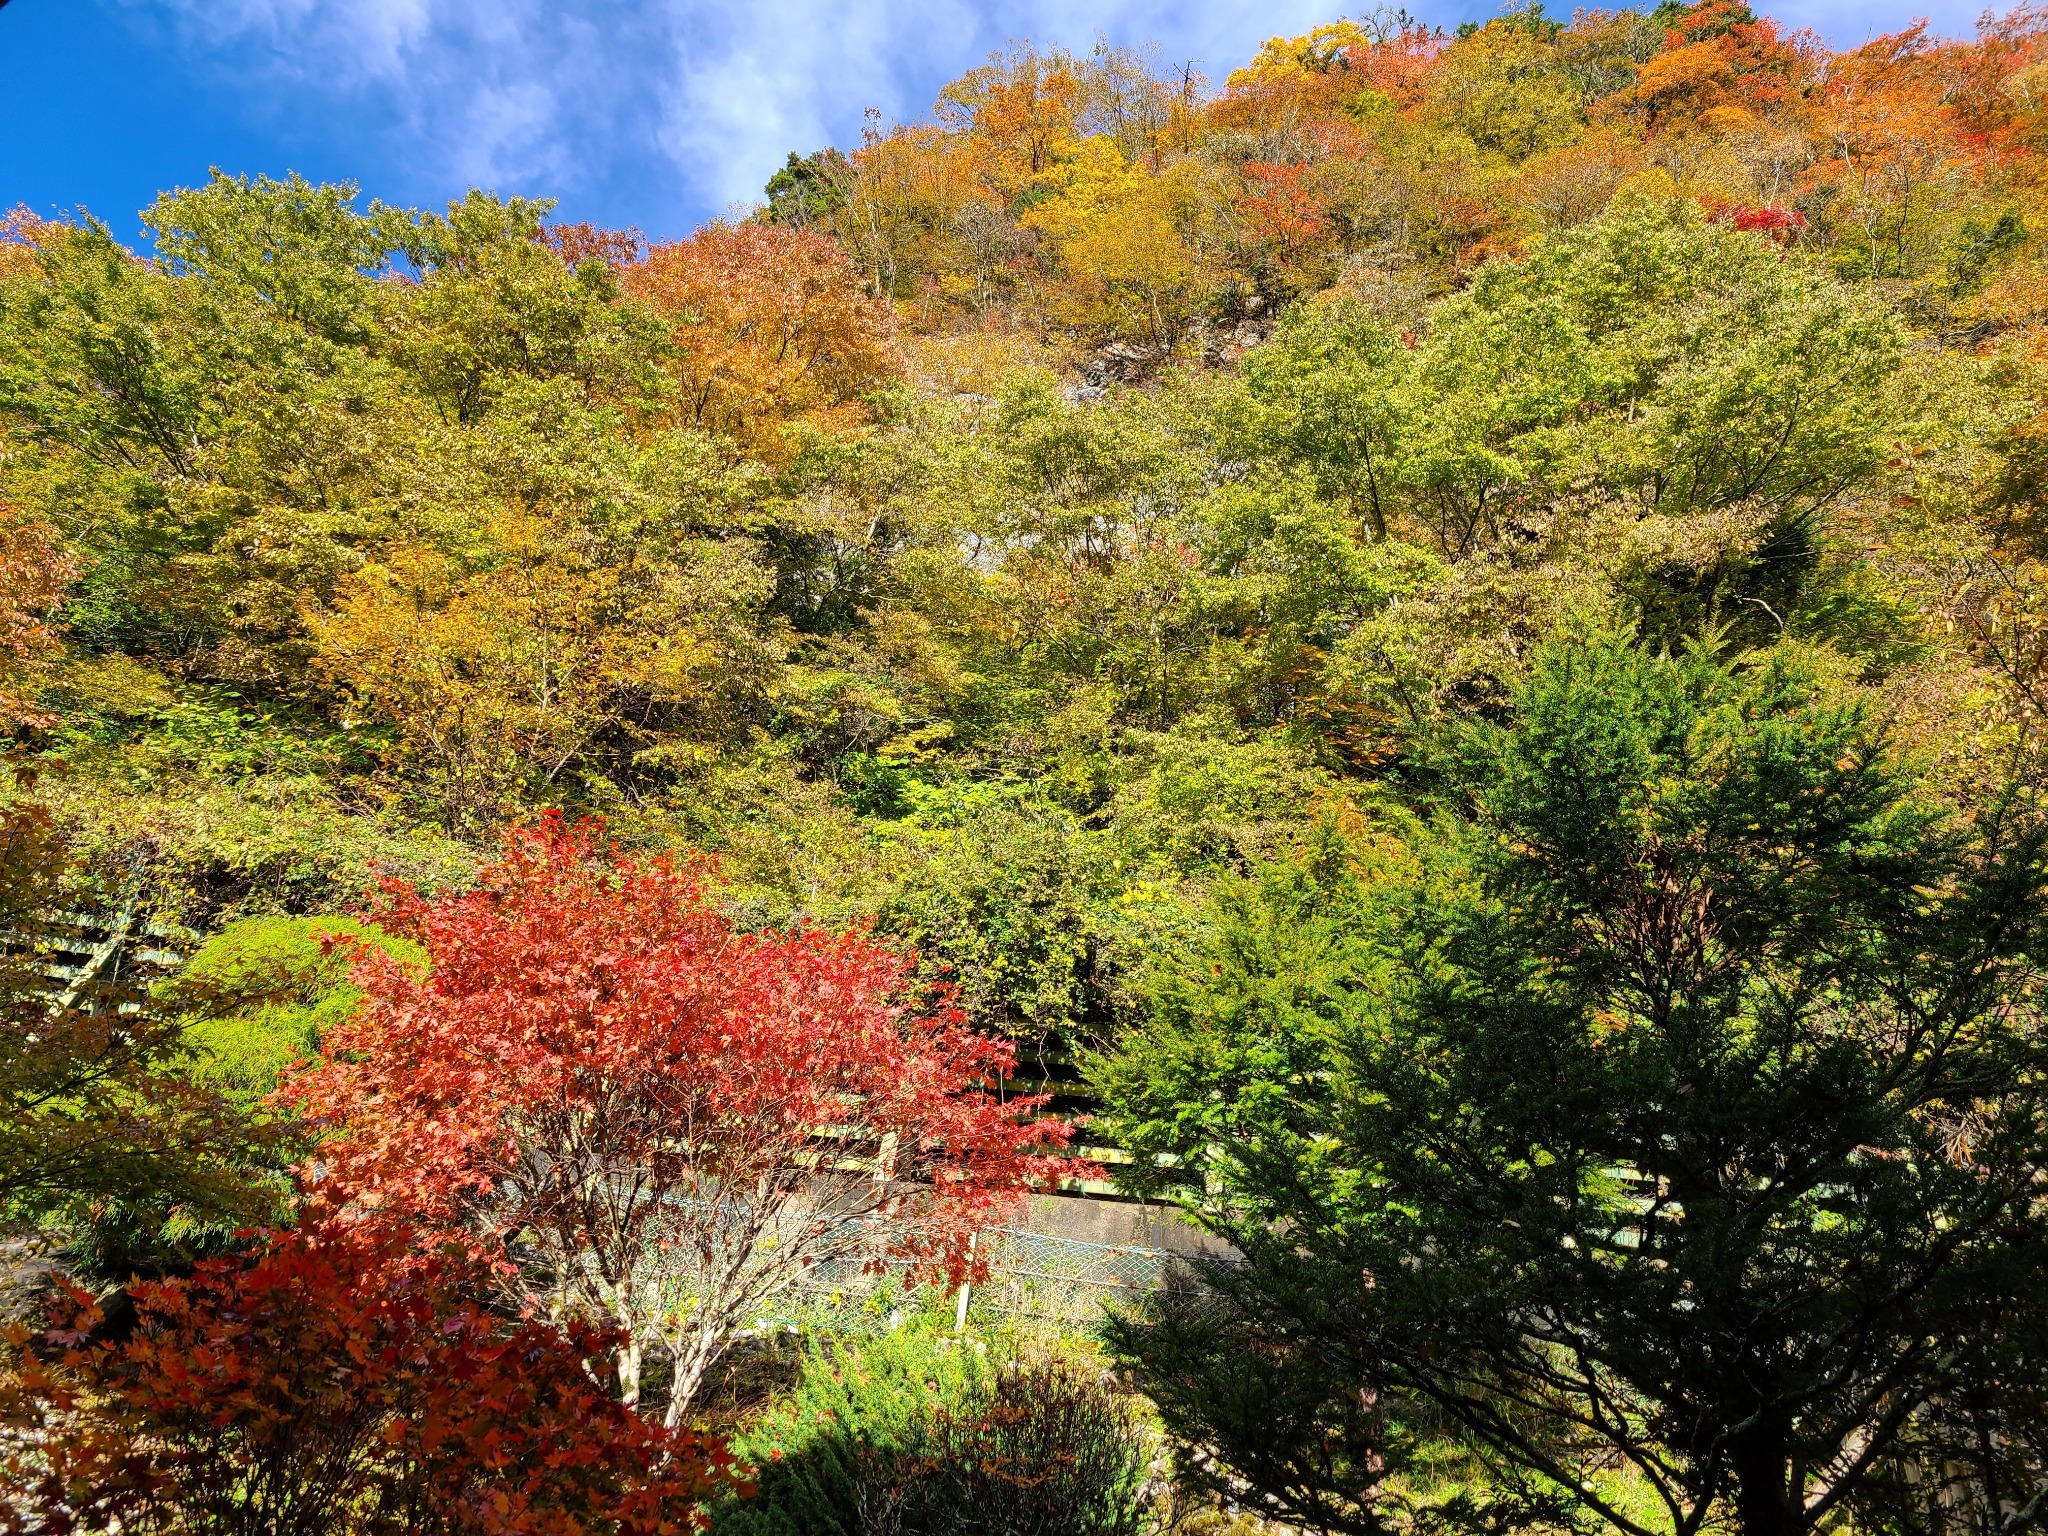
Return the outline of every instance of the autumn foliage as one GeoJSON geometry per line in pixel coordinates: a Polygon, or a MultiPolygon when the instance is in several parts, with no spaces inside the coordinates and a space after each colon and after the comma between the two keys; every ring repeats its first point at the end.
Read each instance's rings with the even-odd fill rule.
{"type": "Polygon", "coordinates": [[[527,1304],[576,1307],[617,1324],[620,1386],[637,1402],[643,1348],[673,1359],[672,1423],[733,1330],[762,1303],[822,1262],[904,1262],[957,1280],[967,1274],[967,1236],[1025,1193],[1075,1171],[1058,1152],[1069,1128],[1036,1118],[1042,1100],[992,1092],[1014,1068],[1010,1044],[969,1031],[956,1011],[909,1007],[910,960],[857,934],[739,932],[710,902],[700,870],[670,861],[636,862],[605,843],[595,828],[551,821],[512,835],[474,893],[429,897],[395,884],[375,921],[425,947],[433,965],[424,979],[381,954],[365,953],[357,970],[367,1004],[292,1091],[311,1118],[337,1132],[320,1153],[328,1199],[362,1220],[397,1214],[498,1260],[527,1304]]]}
{"type": "Polygon", "coordinates": [[[21,725],[48,724],[50,717],[36,708],[34,694],[58,654],[58,640],[49,617],[76,570],[76,563],[56,549],[54,530],[0,502],[0,729],[21,725]]]}
{"type": "MultiPolygon", "coordinates": [[[[1387,8],[1272,40],[1217,84],[1147,48],[1009,45],[904,125],[872,115],[855,143],[792,146],[758,210],[660,244],[477,191],[439,211],[393,208],[348,185],[220,174],[156,201],[132,250],[99,217],[0,223],[0,1235],[62,1245],[97,1286],[175,1272],[306,1205],[307,1232],[28,1339],[16,1411],[16,1508],[136,1530],[225,1521],[220,1487],[291,1486],[307,1522],[399,1529],[639,1529],[668,1518],[633,1491],[713,1459],[676,1430],[740,1395],[765,1332],[916,1281],[971,1280],[1022,1198],[1083,1172],[1038,1091],[1113,1110],[1112,1058],[1159,1075],[1160,1140],[1101,1115],[1120,1172],[1214,1224],[1231,1187],[1197,1164],[1301,1156],[1339,1182],[1322,1212],[1254,1210],[1236,1251],[1294,1267],[1330,1218],[1330,1307],[1349,1320],[1389,1158],[1428,1161],[1500,1095],[1475,1091],[1343,1170],[1295,1115],[1345,1086],[1313,1054],[1363,1041],[1406,1073],[1443,1012],[1394,1006],[1462,928],[1388,925],[1411,880],[1455,874],[1446,743],[1519,729],[1535,660],[1613,633],[1645,658],[1716,655],[1737,679],[1811,673],[1817,707],[1893,725],[1869,742],[1970,827],[2033,828],[2048,809],[2048,10],[2027,6],[1952,40],[1919,25],[1842,51],[1732,0],[1555,15],[1525,4],[1452,34],[1387,8]],[[251,917],[297,938],[290,994],[204,987],[251,917]],[[304,945],[391,875],[372,918],[412,960],[304,945]]],[[[1878,1382],[1873,1422],[1818,1452],[1895,1456],[1897,1519],[1840,1506],[1791,1516],[1876,1531],[2009,1535],[2048,1506],[2044,1339],[1988,1324],[1919,1403],[1878,1382]]],[[[1425,1496],[1349,1430],[1409,1434],[1362,1386],[1356,1350],[1297,1357],[1260,1324],[1230,1351],[1245,1431],[1293,1433],[1318,1469],[1425,1496]]],[[[1956,1134],[1903,1174],[1967,1159],[1982,1094],[2039,1095],[2023,1077],[1942,1098],[1956,1134]]],[[[1577,1425],[1546,1450],[1644,1517],[1577,1425]]],[[[1411,1426],[1447,1478],[1474,1465],[1435,1410],[1411,1426]]],[[[1615,1251],[1599,1225],[1526,1253],[1539,1268],[1615,1251]]],[[[1815,1185],[1825,1237],[1873,1142],[1852,1125],[1853,1175],[1815,1185]]],[[[1463,1525],[1586,1513],[1461,1502],[1463,1525]]],[[[1688,1477],[1721,1450],[1653,1421],[1688,1477]]],[[[1827,1051],[1869,1021],[1818,992],[1827,1051]]],[[[2038,1292],[2034,1250],[2013,1249],[2000,1296],[2038,1292]]],[[[1634,1192],[1592,1188],[1544,1212],[1628,1209],[1634,1192]]],[[[1507,891],[1503,956],[1544,921],[1507,891]]],[[[1415,1312],[1426,1331],[1472,1309],[1467,1285],[1415,1312]]],[[[1510,1168],[1609,1180],[1615,1156],[1510,1168]]],[[[1551,1355],[1525,1408],[1540,1422],[1562,1401],[1551,1355]]],[[[1615,1112],[1692,1112],[1657,1084],[1615,1112]]],[[[1522,1351],[1530,1310],[1509,1297],[1500,1338],[1522,1351]]],[[[1620,1046],[1603,1004],[1588,1073],[1620,1046]]],[[[1746,1407],[1722,1426],[1756,1444],[1771,1427],[1746,1407]]],[[[1474,1252],[1455,1234],[1389,1262],[1474,1252]]],[[[1666,1318],[1693,1349],[1697,1291],[1666,1318]]],[[[1910,909],[1944,882],[1885,884],[1910,909]]]]}
{"type": "Polygon", "coordinates": [[[82,1290],[67,1290],[48,1332],[12,1331],[15,1373],[0,1394],[0,1530],[51,1533],[117,1528],[131,1532],[473,1533],[477,1536],[653,1535],[695,1529],[699,1500],[733,1479],[717,1443],[652,1426],[595,1388],[582,1362],[610,1347],[605,1333],[573,1318],[564,1327],[494,1316],[465,1295],[466,1265],[441,1254],[423,1261],[393,1228],[329,1227],[271,1238],[251,1260],[208,1260],[188,1279],[133,1283],[114,1317],[82,1290]]]}
{"type": "Polygon", "coordinates": [[[782,425],[797,418],[832,431],[866,419],[862,398],[899,374],[888,311],[863,293],[854,267],[836,242],[815,231],[750,223],[708,226],[687,240],[655,246],[625,277],[626,291],[650,304],[674,325],[673,373],[685,422],[720,432],[771,458],[783,455],[782,425]]]}

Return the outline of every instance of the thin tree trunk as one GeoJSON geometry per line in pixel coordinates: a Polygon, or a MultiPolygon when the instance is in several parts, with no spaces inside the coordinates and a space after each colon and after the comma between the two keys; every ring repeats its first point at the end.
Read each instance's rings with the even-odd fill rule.
{"type": "Polygon", "coordinates": [[[683,1413],[694,1399],[717,1352],[724,1331],[707,1319],[706,1323],[694,1331],[684,1348],[673,1353],[674,1368],[668,1403],[664,1416],[664,1426],[671,1429],[677,1427],[683,1413]]]}
{"type": "Polygon", "coordinates": [[[619,1349],[616,1357],[617,1371],[623,1404],[629,1408],[636,1407],[640,1399],[642,1367],[642,1349],[637,1332],[627,1323],[628,1339],[619,1349]]]}

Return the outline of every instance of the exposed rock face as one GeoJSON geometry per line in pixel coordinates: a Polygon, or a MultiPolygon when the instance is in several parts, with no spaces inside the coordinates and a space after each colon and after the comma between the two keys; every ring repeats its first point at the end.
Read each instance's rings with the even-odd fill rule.
{"type": "Polygon", "coordinates": [[[38,1235],[12,1237],[0,1242],[0,1326],[17,1322],[40,1324],[44,1316],[44,1300],[55,1292],[63,1268],[48,1242],[38,1235]]]}

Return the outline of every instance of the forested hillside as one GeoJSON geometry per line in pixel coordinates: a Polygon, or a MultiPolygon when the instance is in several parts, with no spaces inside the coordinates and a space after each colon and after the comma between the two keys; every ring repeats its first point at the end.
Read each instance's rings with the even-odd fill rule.
{"type": "Polygon", "coordinates": [[[1869,689],[1940,793],[1965,803],[2034,772],[2040,380],[2033,342],[2047,216],[2036,34],[2021,16],[1962,46],[1910,33],[1841,56],[1725,5],[1554,22],[1529,9],[1449,40],[1386,21],[1275,41],[1216,92],[1126,54],[1008,53],[947,88],[934,121],[791,162],[758,219],[668,245],[548,223],[545,205],[477,193],[440,215],[365,205],[350,189],[221,177],[146,212],[157,257],[138,261],[99,224],[14,218],[0,269],[10,715],[26,766],[92,857],[101,900],[138,881],[155,911],[205,929],[234,914],[346,904],[380,867],[454,881],[503,826],[547,806],[600,814],[632,845],[705,847],[759,920],[862,915],[956,969],[979,1019],[1026,1030],[1108,1023],[1131,959],[1220,872],[1290,849],[1314,819],[1387,816],[1418,780],[1417,744],[1441,715],[1497,711],[1535,645],[1567,621],[1633,629],[1647,647],[1796,645],[1847,689],[1869,689]]]}
{"type": "MultiPolygon", "coordinates": [[[[409,884],[375,910],[394,935],[467,944],[430,903],[471,889],[556,891],[524,864],[593,816],[624,857],[681,859],[682,904],[767,947],[858,927],[913,970],[857,983],[957,1004],[957,1020],[1107,1094],[1093,1141],[1135,1148],[1127,1180],[1170,1196],[1201,1174],[1206,1221],[1254,1265],[1234,1312],[1133,1320],[1119,1343],[1175,1432],[1213,1448],[1283,1516],[1325,1530],[1599,1523],[1644,1536],[1730,1519],[1763,1536],[1841,1517],[1918,1533],[1928,1500],[2008,1536],[2038,1515],[2043,1437],[2008,1403],[1955,1418],[1959,1378],[2038,1385],[2039,1339],[1957,1299],[2037,1293],[2040,1043],[2031,1021],[2048,759],[2048,20],[2022,9],[1957,42],[1916,29],[1843,53],[1726,0],[1551,19],[1535,4],[1448,36],[1386,12],[1273,42],[1217,83],[1142,51],[1011,48],[945,88],[929,120],[788,158],[755,214],[672,242],[555,221],[550,202],[478,190],[440,212],[391,207],[349,187],[219,173],[148,208],[146,256],[116,236],[126,210],[8,219],[0,243],[0,694],[7,914],[128,912],[201,941],[242,920],[358,915],[380,878],[409,884]],[[1793,1191],[1717,1258],[1800,1308],[1805,1354],[1697,1290],[1673,1301],[1647,1236],[1535,1347],[1525,1291],[1463,1377],[1427,1328],[1509,1270],[1395,1278],[1557,1217],[1544,1258],[1622,1241],[1574,1201],[1620,1166],[1691,1209],[1680,1167],[1793,1191]],[[1674,1307],[1762,1353],[1656,1368],[1581,1349],[1599,1337],[1662,1341],[1674,1307]],[[1349,1334],[1330,1286],[1363,1277],[1412,1332],[1349,1334]],[[1350,1219],[1359,1167],[1413,1218],[1399,1235],[1350,1219]],[[1567,1402],[1562,1434],[1635,1448],[1591,1463],[1529,1424],[1567,1402]],[[552,813],[544,844],[497,866],[503,837],[552,813]],[[1659,1066],[1626,1054],[1649,1030],[1688,1042],[1659,1066]],[[1841,1247],[1783,1238],[1793,1207],[1841,1247]],[[1840,1192],[1897,1175],[1853,1217],[1840,1192]],[[1796,1157],[1770,1137],[1826,1122],[1796,1157]]],[[[98,1262],[179,1268],[285,1194],[306,1131],[263,1096],[357,999],[303,929],[288,930],[293,1042],[252,1047],[190,975],[161,1035],[88,1088],[9,1065],[18,1160],[89,1104],[141,1140],[0,1184],[10,1217],[91,1238],[98,1262]]],[[[360,1070],[390,1104],[409,1069],[346,1033],[360,1070]]],[[[390,1018],[419,1006],[404,956],[376,962],[390,1018]]]]}

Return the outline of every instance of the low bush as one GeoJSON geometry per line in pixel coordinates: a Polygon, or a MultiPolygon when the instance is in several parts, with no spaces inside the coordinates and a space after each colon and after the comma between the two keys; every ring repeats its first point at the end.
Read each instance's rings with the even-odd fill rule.
{"type": "Polygon", "coordinates": [[[916,1424],[901,1451],[864,1456],[859,1486],[864,1536],[1132,1536],[1145,1526],[1147,1512],[1146,1455],[1141,1433],[1125,1403],[1063,1361],[1022,1363],[999,1373],[988,1388],[957,1409],[941,1409],[916,1424]]]}
{"type": "Polygon", "coordinates": [[[175,978],[160,988],[160,1000],[181,1015],[186,1041],[195,1055],[191,1074],[196,1080],[253,1105],[267,1099],[293,1064],[315,1057],[327,1033],[353,1016],[362,994],[350,979],[359,952],[380,949],[414,970],[425,970],[426,953],[416,944],[349,917],[266,917],[246,918],[231,924],[206,943],[175,978]]]}
{"type": "Polygon", "coordinates": [[[735,1453],[757,1468],[757,1491],[750,1499],[729,1501],[714,1513],[715,1536],[861,1536],[860,1489],[871,1457],[897,1455],[927,1418],[986,1393],[995,1369],[982,1349],[944,1334],[935,1320],[914,1314],[900,1326],[866,1337],[814,1336],[807,1344],[802,1368],[792,1392],[735,1443],[735,1453]]]}
{"type": "Polygon", "coordinates": [[[975,1342],[950,1339],[929,1324],[914,1324],[867,1341],[816,1341],[795,1392],[739,1448],[759,1469],[758,1491],[717,1510],[714,1536],[1125,1536],[1145,1528],[1150,1511],[1146,1436],[1123,1401],[1076,1367],[1058,1359],[995,1360],[975,1342]]]}

